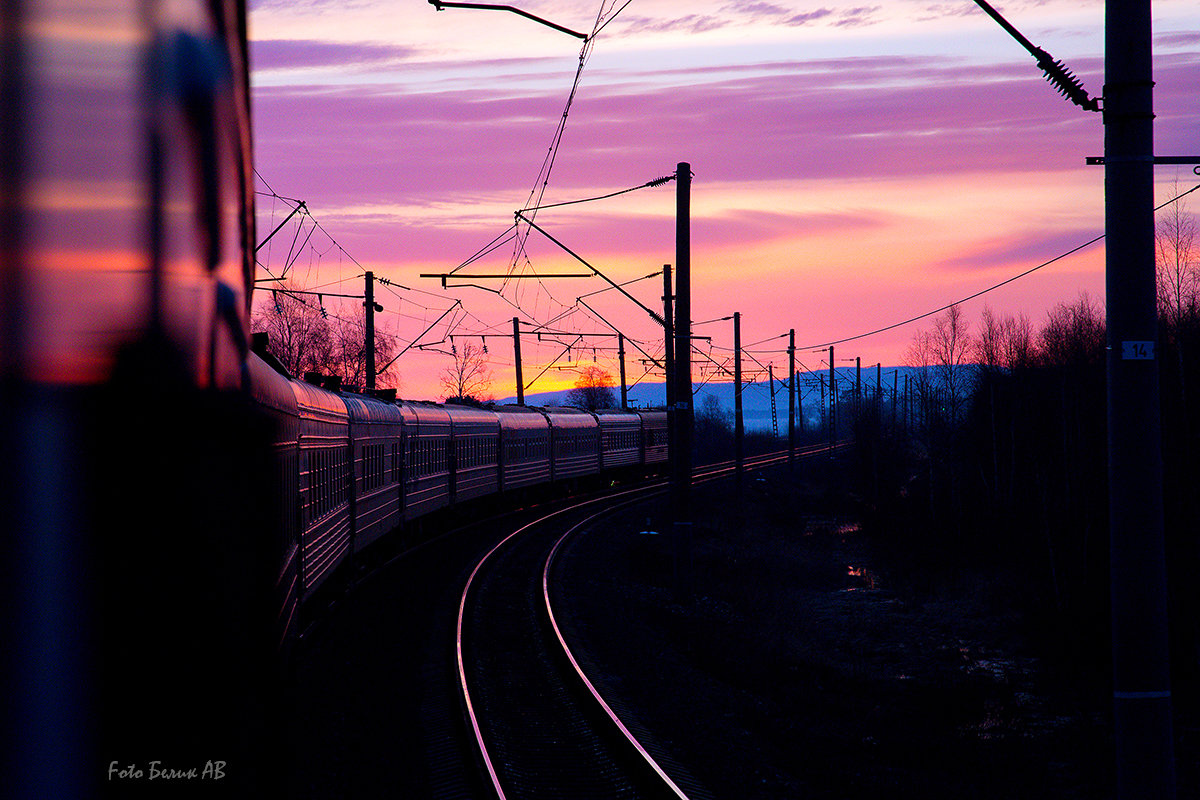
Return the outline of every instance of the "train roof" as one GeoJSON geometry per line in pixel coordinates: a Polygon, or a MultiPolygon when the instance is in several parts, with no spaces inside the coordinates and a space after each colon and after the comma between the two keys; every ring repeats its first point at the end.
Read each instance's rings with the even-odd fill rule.
{"type": "Polygon", "coordinates": [[[501,428],[513,430],[519,429],[524,430],[547,430],[550,422],[540,409],[533,407],[514,405],[497,406],[492,409],[498,416],[501,428]]]}
{"type": "Polygon", "coordinates": [[[366,395],[342,392],[341,396],[349,412],[351,419],[357,422],[381,422],[398,423],[402,421],[406,415],[401,407],[393,403],[366,395]]]}
{"type": "Polygon", "coordinates": [[[596,417],[589,412],[573,407],[563,407],[547,406],[543,410],[555,428],[593,428],[598,427],[596,417]]]}
{"type": "Polygon", "coordinates": [[[640,417],[634,412],[621,409],[596,409],[593,413],[596,415],[601,426],[610,427],[619,426],[623,424],[634,425],[640,424],[640,417]]]}
{"type": "Polygon", "coordinates": [[[340,395],[301,381],[293,380],[290,383],[298,407],[301,413],[311,413],[331,415],[344,418],[348,415],[347,408],[340,395]]]}
{"type": "Polygon", "coordinates": [[[252,394],[257,402],[264,406],[293,415],[298,412],[296,397],[289,384],[288,376],[273,367],[272,363],[251,352],[247,360],[250,377],[252,394]]]}
{"type": "Polygon", "coordinates": [[[448,415],[452,423],[456,426],[487,427],[494,429],[498,428],[498,420],[496,415],[490,411],[472,406],[451,404],[446,404],[441,407],[448,415]]]}
{"type": "Polygon", "coordinates": [[[407,400],[396,403],[401,407],[407,410],[409,415],[415,417],[418,422],[431,424],[440,423],[448,425],[450,421],[450,417],[443,406],[429,402],[407,400]]]}

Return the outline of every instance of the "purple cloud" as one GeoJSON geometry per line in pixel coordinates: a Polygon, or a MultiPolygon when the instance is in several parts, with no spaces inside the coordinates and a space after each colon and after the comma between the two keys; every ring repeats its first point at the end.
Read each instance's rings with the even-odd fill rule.
{"type": "Polygon", "coordinates": [[[721,11],[726,12],[751,16],[764,16],[773,17],[782,16],[790,13],[790,8],[759,0],[739,0],[723,7],[721,11]]]}
{"type": "MultiPolygon", "coordinates": [[[[692,162],[700,192],[705,183],[847,178],[1002,173],[1009,171],[1082,170],[1084,156],[1103,153],[1101,116],[1082,112],[1060,99],[1032,64],[977,66],[931,59],[889,57],[772,64],[717,80],[681,86],[629,85],[581,92],[573,106],[546,203],[596,194],[596,187],[629,187],[670,172],[678,161],[692,162]]],[[[482,197],[510,197],[514,211],[527,197],[563,108],[563,92],[549,91],[502,97],[483,89],[413,95],[396,93],[392,88],[265,87],[255,91],[255,147],[260,164],[272,165],[267,179],[281,175],[314,208],[367,204],[426,204],[469,210],[482,197]]],[[[1197,69],[1197,57],[1179,54],[1156,62],[1156,148],[1165,154],[1196,151],[1198,115],[1191,93],[1197,69]]],[[[376,244],[381,257],[401,246],[408,257],[452,258],[467,255],[489,238],[464,222],[462,228],[407,226],[380,220],[376,244]]],[[[777,216],[752,219],[735,214],[698,223],[697,234],[713,242],[770,240],[812,222],[781,210],[777,216]]],[[[580,225],[576,241],[605,241],[604,247],[636,249],[661,233],[657,221],[638,222],[618,237],[580,225]]],[[[1088,87],[1100,86],[1100,59],[1082,59],[1072,64],[1088,87]]],[[[871,225],[871,219],[819,219],[813,225],[871,225]]],[[[497,232],[512,220],[506,215],[496,219],[497,232]]],[[[998,251],[990,258],[1018,257],[998,251]]]]}
{"type": "Polygon", "coordinates": [[[879,21],[873,18],[876,13],[881,10],[882,6],[872,6],[868,7],[858,7],[845,10],[839,13],[837,20],[832,23],[834,27],[861,27],[874,24],[879,21]]]}
{"type": "Polygon", "coordinates": [[[685,16],[667,20],[644,17],[635,17],[627,18],[623,27],[624,33],[641,33],[645,32],[658,33],[680,31],[692,33],[700,33],[722,28],[730,24],[730,20],[708,15],[689,14],[685,16]]]}
{"type": "Polygon", "coordinates": [[[1154,42],[1157,47],[1194,47],[1200,45],[1200,32],[1196,31],[1183,31],[1179,32],[1162,33],[1154,35],[1154,42]]]}
{"type": "Polygon", "coordinates": [[[1096,228],[1083,229],[1048,233],[1034,230],[1013,234],[1004,238],[981,242],[969,253],[932,264],[931,268],[957,271],[996,268],[1011,268],[1015,265],[1031,267],[1067,252],[1093,239],[1103,230],[1103,219],[1098,219],[1096,228]]]}
{"type": "Polygon", "coordinates": [[[257,40],[250,43],[251,62],[254,69],[268,69],[337,66],[375,66],[383,63],[402,61],[412,56],[417,50],[401,46],[361,43],[352,44],[305,40],[257,40]]]}
{"type": "Polygon", "coordinates": [[[809,12],[804,12],[797,14],[787,15],[781,20],[782,24],[790,26],[804,26],[816,21],[824,19],[831,16],[834,12],[828,8],[822,8],[809,12]]]}

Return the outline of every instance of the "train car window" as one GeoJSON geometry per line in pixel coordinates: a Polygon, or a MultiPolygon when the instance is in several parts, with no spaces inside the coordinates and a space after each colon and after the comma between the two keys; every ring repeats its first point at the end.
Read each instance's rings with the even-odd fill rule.
{"type": "Polygon", "coordinates": [[[316,462],[316,467],[314,475],[314,485],[315,493],[313,515],[315,519],[323,515],[325,503],[326,482],[325,453],[319,450],[313,454],[316,462]]]}
{"type": "Polygon", "coordinates": [[[312,474],[312,486],[313,492],[312,515],[314,520],[321,516],[324,504],[325,473],[324,466],[324,453],[318,450],[313,453],[314,468],[312,474]]]}

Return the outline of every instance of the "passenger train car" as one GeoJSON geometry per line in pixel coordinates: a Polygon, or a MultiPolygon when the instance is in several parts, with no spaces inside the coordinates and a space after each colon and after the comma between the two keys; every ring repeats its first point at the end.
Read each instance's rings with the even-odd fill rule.
{"type": "Polygon", "coordinates": [[[278,456],[279,480],[273,485],[287,518],[277,585],[278,633],[281,643],[296,632],[296,612],[339,566],[388,533],[403,535],[405,527],[423,521],[431,513],[490,497],[517,501],[538,487],[572,487],[585,479],[635,470],[656,470],[666,462],[667,452],[660,444],[666,423],[666,411],[628,412],[608,408],[594,413],[567,407],[500,406],[490,409],[388,399],[353,392],[328,390],[292,377],[267,353],[265,334],[255,336],[251,373],[260,404],[280,418],[273,450],[278,456]]]}
{"type": "Polygon", "coordinates": [[[279,652],[303,605],[360,551],[442,509],[583,478],[628,461],[630,446],[640,448],[641,464],[665,460],[653,415],[641,415],[643,439],[631,446],[628,416],[619,437],[605,439],[597,415],[559,409],[500,408],[488,411],[341,392],[292,379],[253,354],[249,326],[256,246],[245,0],[0,0],[0,434],[0,507],[9,546],[0,583],[6,686],[6,792],[14,798],[157,795],[147,776],[150,761],[183,770],[221,767],[227,795],[270,796],[278,773],[274,747],[281,739],[279,652]],[[604,441],[620,441],[621,455],[603,453],[604,441]]]}

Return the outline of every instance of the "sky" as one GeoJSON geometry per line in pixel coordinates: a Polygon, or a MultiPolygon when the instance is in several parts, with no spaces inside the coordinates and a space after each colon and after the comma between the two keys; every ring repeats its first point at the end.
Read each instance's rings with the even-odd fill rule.
{"type": "MultiPolygon", "coordinates": [[[[266,237],[292,210],[285,198],[304,199],[312,217],[292,219],[260,253],[260,278],[285,272],[295,289],[361,294],[365,269],[393,283],[376,289],[384,309],[377,322],[409,348],[396,362],[402,397],[441,399],[440,374],[464,345],[487,346],[496,399],[515,395],[511,318],[522,319],[522,368],[530,393],[568,387],[592,361],[617,375],[615,327],[627,337],[627,381],[653,381],[642,359],[661,356],[661,327],[601,278],[534,278],[591,271],[546,236],[529,228],[458,272],[521,275],[510,281],[421,278],[454,271],[509,230],[521,208],[591,198],[636,187],[691,164],[692,313],[699,345],[695,379],[729,380],[708,370],[731,361],[733,311],[740,311],[748,377],[762,365],[786,371],[787,332],[794,328],[800,368],[825,369],[824,344],[888,326],[962,299],[1103,234],[1103,168],[1084,165],[1085,156],[1103,155],[1103,119],[1061,98],[1022,48],[971,1],[784,4],[751,0],[532,1],[518,3],[529,12],[585,34],[607,20],[590,45],[511,13],[434,8],[423,0],[250,0],[250,36],[259,236],[266,237]]],[[[542,211],[533,217],[541,229],[618,284],[644,305],[661,311],[662,276],[646,277],[675,261],[675,183],[542,211]]],[[[1192,0],[1158,0],[1154,3],[1156,154],[1200,155],[1200,10],[1192,0]]],[[[1030,40],[1067,64],[1093,96],[1103,93],[1103,2],[1004,3],[997,8],[1030,40]]],[[[1038,326],[1054,303],[1104,295],[1102,242],[962,306],[973,324],[986,304],[1000,314],[1025,313],[1038,326]]],[[[835,346],[837,364],[898,364],[925,320],[835,346]]],[[[1200,181],[1186,166],[1157,168],[1159,203],[1200,181]]],[[[347,316],[350,300],[321,297],[330,313],[347,316]]]]}

